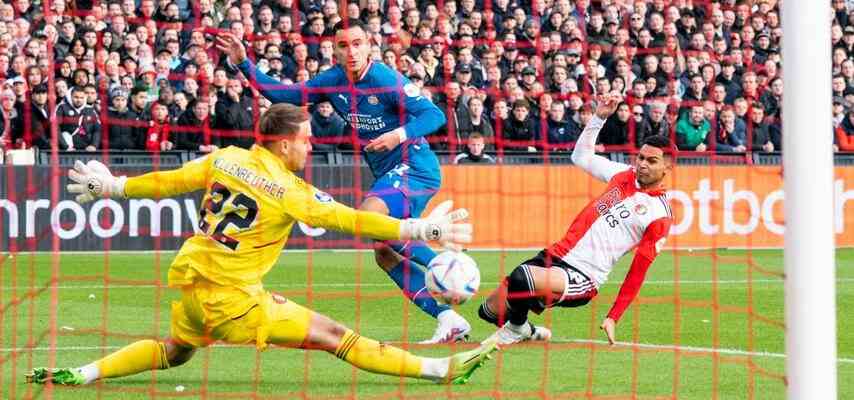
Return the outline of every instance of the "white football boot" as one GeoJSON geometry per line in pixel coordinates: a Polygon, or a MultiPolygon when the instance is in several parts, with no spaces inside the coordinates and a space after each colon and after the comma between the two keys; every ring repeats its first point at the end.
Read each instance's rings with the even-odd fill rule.
{"type": "Polygon", "coordinates": [[[551,331],[547,328],[539,326],[535,326],[529,322],[521,326],[517,326],[512,324],[508,321],[494,333],[482,342],[483,343],[494,341],[503,346],[514,344],[526,341],[549,341],[552,335],[551,331]]]}
{"type": "Polygon", "coordinates": [[[460,315],[455,311],[450,309],[440,313],[437,318],[438,320],[438,325],[433,335],[430,339],[418,343],[420,344],[433,344],[458,342],[467,340],[471,331],[471,325],[460,315]]]}

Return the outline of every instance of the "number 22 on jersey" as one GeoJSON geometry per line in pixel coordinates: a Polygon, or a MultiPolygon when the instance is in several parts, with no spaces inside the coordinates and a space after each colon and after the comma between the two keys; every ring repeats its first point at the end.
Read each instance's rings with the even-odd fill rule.
{"type": "Polygon", "coordinates": [[[258,206],[255,200],[243,193],[234,193],[222,184],[214,181],[209,194],[200,211],[199,229],[211,238],[232,250],[237,250],[239,244],[238,240],[226,234],[225,230],[230,226],[239,231],[249,228],[253,225],[258,215],[258,206]]]}

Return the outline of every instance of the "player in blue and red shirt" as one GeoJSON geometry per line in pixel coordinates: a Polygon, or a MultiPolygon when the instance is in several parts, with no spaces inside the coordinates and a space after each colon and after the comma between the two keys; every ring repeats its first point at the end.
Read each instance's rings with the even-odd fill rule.
{"type": "MultiPolygon", "coordinates": [[[[358,140],[375,180],[360,209],[377,212],[400,218],[418,217],[441,185],[441,173],[438,160],[424,137],[445,124],[446,118],[440,109],[421,94],[419,88],[402,75],[385,65],[369,59],[371,46],[365,27],[358,19],[340,21],[335,28],[335,49],[336,65],[302,84],[286,85],[260,71],[247,57],[242,43],[230,33],[221,33],[217,39],[217,47],[229,56],[229,62],[236,66],[264,96],[274,103],[284,102],[298,105],[328,101],[339,115],[357,132],[358,140]]],[[[472,327],[465,319],[449,307],[437,303],[426,291],[423,268],[437,255],[422,242],[386,242],[375,245],[375,257],[378,264],[419,308],[440,321],[433,337],[423,343],[453,342],[466,339],[472,327]]]]}

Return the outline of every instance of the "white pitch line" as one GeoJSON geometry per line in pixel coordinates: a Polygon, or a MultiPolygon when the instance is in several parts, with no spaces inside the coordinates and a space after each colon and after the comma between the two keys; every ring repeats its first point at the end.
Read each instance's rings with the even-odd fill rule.
{"type": "MultiPolygon", "coordinates": [[[[685,280],[677,281],[681,285],[710,285],[715,283],[722,285],[763,284],[784,284],[784,279],[756,279],[752,280],[685,280]]],[[[144,284],[138,285],[118,284],[109,286],[101,285],[58,285],[56,289],[72,290],[95,289],[134,289],[157,288],[157,285],[144,284]]],[[[313,283],[310,287],[333,288],[349,288],[358,286],[365,287],[397,287],[391,283],[351,283],[313,283]]],[[[269,284],[264,287],[271,288],[305,288],[306,284],[269,284]]],[[[677,283],[671,280],[651,280],[644,282],[644,285],[674,285],[677,283]]],[[[30,291],[33,287],[12,286],[0,288],[0,291],[30,291]]],[[[838,278],[836,283],[854,282],[854,278],[838,278]]],[[[492,286],[496,286],[499,282],[482,282],[483,285],[492,286]]],[[[616,285],[620,285],[617,281],[605,282],[605,286],[616,285]]],[[[167,289],[165,284],[159,287],[167,289]]],[[[45,289],[51,289],[51,286],[45,289]]]]}
{"type": "MultiPolygon", "coordinates": [[[[693,346],[621,342],[617,342],[617,346],[642,348],[647,349],[701,353],[737,356],[777,358],[786,358],[786,354],[782,353],[759,351],[748,351],[739,349],[699,347],[693,346]]],[[[18,352],[53,351],[81,351],[104,350],[115,350],[124,346],[61,346],[54,348],[44,346],[42,347],[36,347],[0,348],[0,353],[18,352]]],[[[586,344],[607,345],[608,341],[587,339],[553,338],[552,343],[573,343],[586,344]]],[[[212,347],[238,348],[243,347],[249,348],[253,346],[248,346],[221,344],[217,344],[212,347]]],[[[854,364],[854,358],[847,358],[839,357],[837,362],[847,364],[854,364]]]]}
{"type": "MultiPolygon", "coordinates": [[[[697,347],[693,346],[652,344],[623,342],[616,342],[618,346],[643,348],[644,349],[657,349],[662,350],[718,354],[725,355],[778,358],[785,358],[787,354],[761,351],[749,351],[737,349],[697,347]]],[[[561,343],[575,343],[588,344],[607,345],[609,342],[602,340],[578,339],[565,339],[560,338],[551,340],[552,342],[561,343]]],[[[854,358],[837,358],[838,363],[854,364],[854,358]]]]}

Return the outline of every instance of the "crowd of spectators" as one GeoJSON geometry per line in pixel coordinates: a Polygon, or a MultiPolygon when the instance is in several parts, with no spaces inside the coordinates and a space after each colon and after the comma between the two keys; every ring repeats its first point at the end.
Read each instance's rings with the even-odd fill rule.
{"type": "MultiPolygon", "coordinates": [[[[781,112],[783,89],[779,46],[781,37],[779,0],[433,0],[130,0],[16,0],[0,4],[0,117],[4,121],[0,147],[88,151],[125,150],[208,152],[227,145],[251,146],[255,122],[269,105],[218,52],[213,44],[218,30],[228,30],[246,42],[251,58],[270,75],[285,83],[302,82],[333,66],[333,26],[345,16],[364,20],[373,42],[372,57],[403,73],[447,114],[447,127],[428,137],[435,148],[467,153],[458,160],[493,160],[470,152],[541,152],[568,151],[591,116],[596,94],[618,91],[627,99],[603,127],[597,151],[631,151],[649,135],[669,135],[683,151],[740,153],[780,151],[782,145],[781,112]],[[466,145],[474,137],[480,145],[466,145]]],[[[854,13],[849,0],[833,0],[833,112],[836,149],[854,151],[854,13]]],[[[310,107],[318,151],[352,150],[352,133],[328,103],[310,107]]]]}

